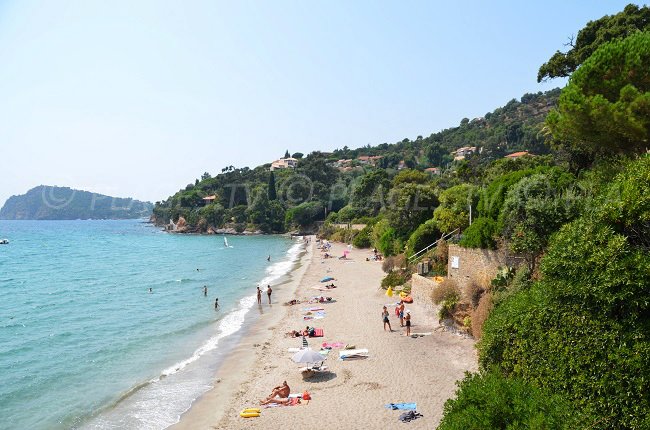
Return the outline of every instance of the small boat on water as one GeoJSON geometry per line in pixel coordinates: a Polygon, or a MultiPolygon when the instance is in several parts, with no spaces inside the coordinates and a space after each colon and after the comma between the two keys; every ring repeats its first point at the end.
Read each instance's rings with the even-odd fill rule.
{"type": "Polygon", "coordinates": [[[7,239],[0,239],[0,245],[2,245],[9,244],[9,240],[7,239]]]}

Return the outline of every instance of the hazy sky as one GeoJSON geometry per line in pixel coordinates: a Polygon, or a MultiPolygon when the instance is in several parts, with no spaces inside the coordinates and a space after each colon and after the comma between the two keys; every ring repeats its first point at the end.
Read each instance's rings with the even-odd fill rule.
{"type": "Polygon", "coordinates": [[[166,197],[207,171],[215,175],[226,165],[254,167],[282,156],[287,148],[293,153],[393,142],[457,125],[463,117],[478,117],[527,92],[541,91],[566,84],[561,80],[537,85],[536,69],[588,21],[622,10],[628,1],[424,1],[159,1],[0,1],[0,201],[40,184],[67,186],[114,195],[156,201],[166,197]]]}

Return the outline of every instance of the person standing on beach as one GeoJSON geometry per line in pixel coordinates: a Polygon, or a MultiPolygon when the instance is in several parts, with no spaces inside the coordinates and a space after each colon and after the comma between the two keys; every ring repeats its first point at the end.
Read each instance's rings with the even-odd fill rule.
{"type": "Polygon", "coordinates": [[[382,317],[384,327],[384,331],[386,331],[386,325],[388,325],[389,331],[393,332],[392,331],[392,330],[389,319],[389,313],[386,306],[383,306],[382,317]]]}
{"type": "Polygon", "coordinates": [[[399,312],[400,326],[403,327],[404,327],[404,314],[405,306],[403,301],[401,299],[399,307],[399,312]]]}
{"type": "Polygon", "coordinates": [[[269,304],[271,304],[271,298],[272,290],[270,285],[269,284],[267,288],[267,292],[268,300],[269,304]]]}
{"type": "Polygon", "coordinates": [[[219,308],[218,298],[216,298],[215,301],[215,310],[218,310],[219,308]]]}
{"type": "Polygon", "coordinates": [[[404,317],[406,324],[406,336],[410,336],[411,334],[411,319],[410,312],[407,312],[405,317],[404,317]]]}
{"type": "Polygon", "coordinates": [[[262,294],[262,292],[259,286],[257,286],[257,301],[258,305],[261,305],[262,303],[262,298],[261,300],[262,294]]]}
{"type": "Polygon", "coordinates": [[[204,296],[208,297],[207,296],[207,286],[204,286],[204,296]]]}

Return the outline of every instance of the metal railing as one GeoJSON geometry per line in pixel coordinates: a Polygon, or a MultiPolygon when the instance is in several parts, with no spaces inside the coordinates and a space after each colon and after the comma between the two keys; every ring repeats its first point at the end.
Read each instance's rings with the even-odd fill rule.
{"type": "Polygon", "coordinates": [[[432,248],[438,245],[439,242],[446,239],[454,234],[460,230],[458,227],[457,229],[456,229],[449,233],[444,234],[442,237],[426,247],[422,249],[410,257],[409,257],[408,261],[411,262],[415,261],[421,254],[425,253],[431,249],[432,248]]]}

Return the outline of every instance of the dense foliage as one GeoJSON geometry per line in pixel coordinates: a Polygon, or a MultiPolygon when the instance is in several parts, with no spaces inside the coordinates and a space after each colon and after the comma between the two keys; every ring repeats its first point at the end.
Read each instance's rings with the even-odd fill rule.
{"type": "Polygon", "coordinates": [[[64,220],[87,219],[130,219],[141,218],[150,216],[153,206],[150,202],[143,202],[129,198],[118,198],[85,191],[71,189],[66,187],[39,186],[30,190],[24,195],[10,197],[0,211],[0,219],[25,220],[64,220]]]}
{"type": "Polygon", "coordinates": [[[506,373],[565,394],[587,415],[594,428],[646,428],[650,422],[650,379],[650,338],[647,331],[650,326],[650,258],[646,239],[635,238],[647,237],[650,208],[650,158],[646,156],[634,162],[597,198],[593,208],[582,217],[562,228],[553,238],[541,266],[543,278],[529,289],[510,296],[497,306],[485,325],[480,346],[480,358],[483,368],[497,368],[506,373]],[[628,230],[642,233],[637,237],[620,234],[628,230]]]}
{"type": "Polygon", "coordinates": [[[462,247],[472,248],[495,249],[497,244],[495,239],[497,235],[497,223],[492,218],[482,217],[476,219],[465,231],[459,243],[462,247]]]}
{"type": "Polygon", "coordinates": [[[444,407],[445,415],[438,428],[439,430],[526,429],[541,429],[554,430],[579,428],[579,422],[569,402],[560,396],[551,394],[519,378],[505,378],[497,372],[488,372],[480,374],[467,374],[464,380],[458,383],[459,388],[457,398],[448,400],[444,407]]]}

